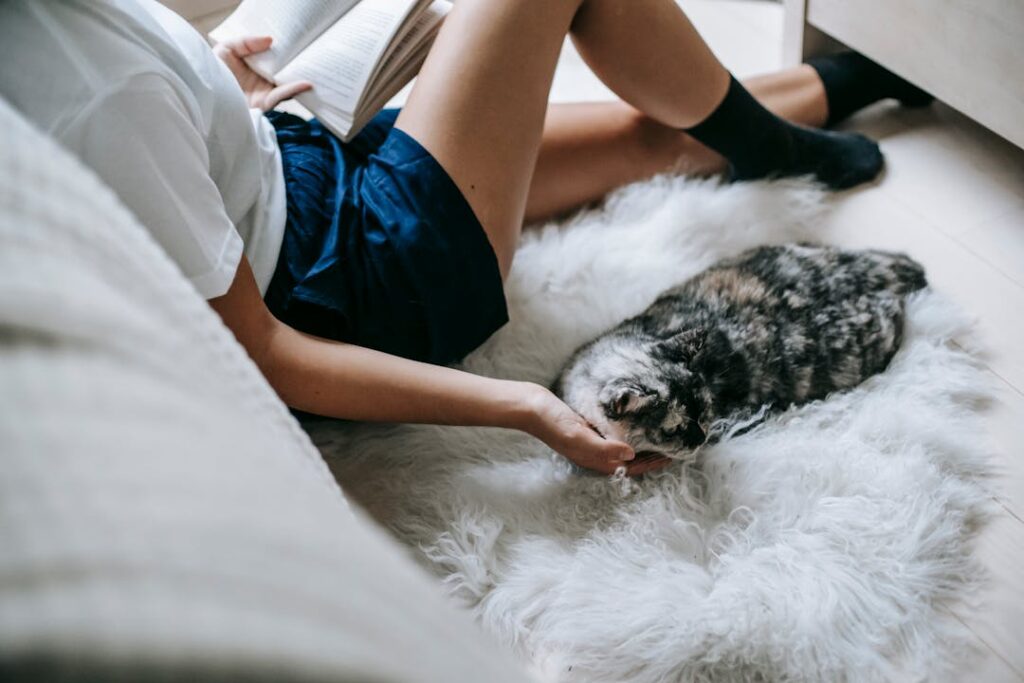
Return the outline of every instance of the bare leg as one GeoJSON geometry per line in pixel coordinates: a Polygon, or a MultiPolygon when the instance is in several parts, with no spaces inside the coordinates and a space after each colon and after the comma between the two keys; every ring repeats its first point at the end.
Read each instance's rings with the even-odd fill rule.
{"type": "Polygon", "coordinates": [[[666,126],[687,129],[690,134],[728,158],[730,179],[751,180],[772,177],[810,175],[831,190],[845,189],[875,179],[885,162],[877,144],[859,134],[816,130],[785,121],[767,110],[719,64],[676,3],[664,0],[586,0],[573,20],[572,37],[581,55],[600,79],[625,101],[666,126]],[[697,93],[696,102],[694,82],[702,84],[697,93]]]}
{"type": "Polygon", "coordinates": [[[555,104],[550,106],[545,122],[540,150],[529,191],[525,218],[527,222],[549,217],[573,209],[602,197],[614,188],[673,168],[679,158],[690,156],[686,147],[696,146],[692,139],[647,117],[629,105],[620,101],[587,103],[555,104]]]}
{"type": "Polygon", "coordinates": [[[396,125],[420,142],[443,166],[472,206],[495,250],[502,273],[507,275],[521,230],[531,178],[536,163],[552,77],[562,42],[582,6],[606,2],[604,10],[589,16],[581,27],[586,45],[609,39],[602,77],[622,84],[631,70],[637,71],[628,91],[646,113],[669,125],[682,126],[702,120],[718,103],[728,85],[728,75],[672,0],[633,0],[627,5],[615,0],[460,0],[450,13],[396,125]],[[605,63],[626,42],[632,55],[615,68],[605,63]],[[636,34],[646,36],[641,44],[635,40],[636,34]],[[629,11],[619,17],[616,6],[629,11]]]}
{"type": "Polygon", "coordinates": [[[699,123],[722,101],[729,86],[730,75],[719,62],[678,5],[673,0],[586,0],[572,22],[572,38],[580,54],[599,78],[623,100],[657,121],[675,128],[687,128],[699,123]]]}
{"type": "Polygon", "coordinates": [[[459,0],[447,17],[396,124],[426,148],[446,170],[474,210],[494,249],[503,278],[508,272],[522,225],[530,180],[537,156],[554,68],[565,35],[581,0],[459,0]]]}
{"type": "Polygon", "coordinates": [[[768,109],[777,115],[797,124],[813,127],[823,127],[826,123],[829,115],[827,98],[823,83],[815,70],[810,66],[804,64],[777,72],[760,75],[744,80],[744,84],[757,99],[768,109]]]}
{"type": "Polygon", "coordinates": [[[786,125],[755,104],[745,89],[730,86],[730,77],[673,0],[469,0],[459,0],[448,17],[396,125],[421,143],[443,166],[473,208],[494,249],[502,275],[508,274],[526,212],[528,195],[538,155],[553,72],[565,33],[570,30],[583,56],[601,79],[634,107],[665,126],[680,128],[702,123],[702,134],[737,152],[729,159],[738,179],[768,176],[777,162],[789,174],[813,173],[838,189],[874,176],[882,162],[876,146],[866,139],[813,133],[786,125]],[[752,136],[758,143],[754,154],[743,154],[750,132],[734,140],[729,131],[742,129],[746,109],[767,134],[752,136]],[[729,110],[709,129],[706,120],[729,93],[729,110]],[[860,155],[852,167],[847,158],[852,150],[860,155]]]}
{"type": "MultiPolygon", "coordinates": [[[[677,129],[659,123],[624,102],[610,102],[551,105],[548,110],[537,162],[528,196],[525,219],[529,222],[553,216],[599,199],[616,187],[671,170],[692,175],[711,175],[725,170],[725,160],[718,154],[677,129]]],[[[747,79],[744,84],[757,99],[774,113],[795,123],[817,127],[825,123],[828,113],[824,87],[813,68],[802,65],[779,72],[747,79]]]]}

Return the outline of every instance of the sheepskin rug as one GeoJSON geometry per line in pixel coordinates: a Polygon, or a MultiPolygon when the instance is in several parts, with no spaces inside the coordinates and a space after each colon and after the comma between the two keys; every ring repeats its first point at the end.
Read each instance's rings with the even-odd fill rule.
{"type": "MultiPolygon", "coordinates": [[[[635,480],[582,473],[532,438],[506,430],[315,423],[308,428],[347,493],[396,534],[490,633],[517,652],[541,681],[825,681],[938,680],[949,677],[967,653],[961,625],[947,615],[946,606],[964,599],[980,578],[971,554],[972,538],[987,514],[987,454],[979,413],[990,387],[965,348],[969,322],[937,294],[926,290],[910,301],[905,343],[888,370],[854,390],[782,414],[753,431],[706,449],[694,468],[678,466],[635,480]]],[[[511,322],[464,363],[472,372],[549,383],[576,347],[647,306],[659,292],[723,258],[755,245],[810,239],[829,241],[818,226],[827,202],[815,188],[797,181],[728,185],[666,177],[623,189],[600,208],[526,233],[507,287],[511,322]]]]}

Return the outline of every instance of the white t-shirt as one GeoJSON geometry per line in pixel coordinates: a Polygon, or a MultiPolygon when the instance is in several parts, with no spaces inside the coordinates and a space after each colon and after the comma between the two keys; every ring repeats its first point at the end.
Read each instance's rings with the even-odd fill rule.
{"type": "Polygon", "coordinates": [[[0,5],[0,42],[5,57],[0,62],[0,93],[27,118],[61,142],[104,179],[138,217],[205,299],[226,293],[244,253],[249,259],[261,292],[265,292],[274,271],[284,232],[286,203],[280,156],[273,129],[259,111],[250,109],[234,77],[187,21],[152,0],[1,0],[0,5]]]}

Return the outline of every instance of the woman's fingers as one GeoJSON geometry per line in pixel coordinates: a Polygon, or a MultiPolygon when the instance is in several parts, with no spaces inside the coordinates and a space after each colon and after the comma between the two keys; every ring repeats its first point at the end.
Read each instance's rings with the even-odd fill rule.
{"type": "Polygon", "coordinates": [[[298,81],[280,85],[272,89],[268,95],[269,104],[268,109],[272,109],[280,103],[287,100],[291,99],[297,95],[312,89],[313,85],[307,81],[298,81]]]}
{"type": "Polygon", "coordinates": [[[605,439],[586,425],[578,438],[585,446],[586,451],[572,459],[580,466],[606,474],[612,474],[620,467],[625,467],[627,476],[636,476],[663,468],[671,464],[673,459],[653,453],[636,455],[629,445],[622,442],[605,439]]]}
{"type": "Polygon", "coordinates": [[[619,441],[604,439],[587,425],[584,429],[588,443],[595,453],[607,461],[613,461],[617,462],[634,460],[635,455],[632,449],[628,444],[619,441]]]}
{"type": "Polygon", "coordinates": [[[606,439],[590,426],[590,424],[549,391],[538,388],[531,393],[531,412],[536,418],[529,431],[570,460],[581,467],[605,474],[613,474],[619,467],[625,467],[628,475],[633,476],[664,467],[671,463],[671,459],[655,454],[637,456],[628,444],[620,441],[606,439]]]}
{"type": "Polygon", "coordinates": [[[624,465],[635,457],[631,448],[626,443],[604,439],[584,422],[580,420],[571,436],[572,442],[566,453],[574,462],[586,468],[611,474],[617,468],[624,465]]]}
{"type": "Polygon", "coordinates": [[[672,464],[673,460],[666,457],[652,454],[638,456],[632,461],[626,464],[626,473],[630,476],[637,476],[652,471],[660,469],[672,464]]]}
{"type": "Polygon", "coordinates": [[[248,36],[246,37],[238,38],[225,41],[224,45],[230,49],[235,55],[242,58],[265,51],[270,48],[273,41],[272,36],[248,36]]]}

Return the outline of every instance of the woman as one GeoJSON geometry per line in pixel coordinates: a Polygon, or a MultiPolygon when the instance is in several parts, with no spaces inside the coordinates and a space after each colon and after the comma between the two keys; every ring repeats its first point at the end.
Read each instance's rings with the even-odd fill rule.
{"type": "Polygon", "coordinates": [[[274,87],[246,67],[244,57],[269,48],[270,37],[255,37],[215,47],[216,58],[189,25],[149,0],[11,0],[0,6],[0,38],[14,57],[0,68],[3,95],[92,166],[136,213],[237,337],[285,403],[301,411],[349,419],[496,426],[527,431],[581,466],[607,473],[622,465],[633,475],[665,462],[634,462],[629,446],[604,439],[546,389],[534,384],[481,377],[443,366],[470,352],[507,320],[502,290],[524,221],[556,214],[595,199],[617,186],[673,167],[699,173],[727,172],[734,179],[811,174],[833,189],[874,179],[883,161],[876,145],[862,136],[812,130],[885,96],[925,102],[926,96],[858,55],[843,55],[739,85],[721,65],[673,0],[457,0],[403,110],[381,113],[350,145],[342,145],[316,123],[268,110],[309,85],[274,87]],[[586,61],[622,102],[548,107],[547,96],[564,35],[570,34],[586,61]],[[258,114],[248,121],[246,104],[258,114]]]}

